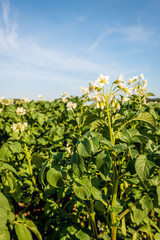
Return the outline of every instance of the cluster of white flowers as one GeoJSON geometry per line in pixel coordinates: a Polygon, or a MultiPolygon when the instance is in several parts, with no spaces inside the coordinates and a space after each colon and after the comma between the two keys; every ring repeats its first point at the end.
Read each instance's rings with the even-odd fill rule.
{"type": "MultiPolygon", "coordinates": [[[[140,77],[135,76],[131,79],[129,79],[128,84],[128,85],[132,85],[131,87],[127,86],[123,75],[121,74],[113,83],[111,87],[111,90],[109,94],[109,99],[108,99],[112,107],[116,109],[120,109],[120,103],[116,98],[117,95],[121,96],[121,101],[122,104],[129,100],[129,98],[133,95],[140,95],[145,96],[145,93],[148,92],[146,88],[147,84],[147,80],[144,79],[144,75],[140,73],[140,77]],[[116,87],[112,90],[112,88],[115,83],[116,87]],[[119,95],[116,93],[119,91],[119,95]],[[122,92],[122,96],[120,93],[121,92],[122,92]]],[[[106,75],[100,74],[95,82],[90,81],[89,84],[89,88],[81,87],[81,90],[84,97],[89,101],[94,101],[95,103],[95,108],[99,108],[104,109],[104,108],[106,104],[106,98],[104,90],[105,85],[109,84],[109,80],[110,76],[106,75]]]]}
{"type": "Polygon", "coordinates": [[[134,76],[128,80],[128,85],[133,85],[134,83],[134,87],[127,87],[123,75],[119,75],[121,76],[114,82],[117,83],[120,90],[124,93],[125,93],[126,97],[130,96],[134,94],[143,94],[149,91],[146,88],[147,84],[147,80],[144,79],[144,74],[140,74],[140,77],[136,76],[134,76]]]}
{"type": "Polygon", "coordinates": [[[68,100],[67,97],[70,95],[66,92],[64,92],[61,94],[62,100],[65,104],[68,100]]]}
{"type": "Polygon", "coordinates": [[[16,110],[17,115],[20,115],[21,116],[26,114],[26,110],[22,107],[18,107],[16,110]]]}
{"type": "Polygon", "coordinates": [[[16,132],[20,132],[24,131],[25,127],[29,126],[28,125],[27,122],[23,122],[25,123],[13,123],[11,128],[16,132]]]}
{"type": "Polygon", "coordinates": [[[15,101],[16,104],[20,104],[29,102],[28,98],[25,97],[21,99],[15,101]]]}
{"type": "Polygon", "coordinates": [[[99,74],[98,78],[97,79],[94,83],[91,80],[89,83],[89,88],[86,88],[82,86],[81,89],[82,93],[87,99],[95,102],[95,108],[99,108],[103,109],[105,105],[105,99],[100,92],[100,91],[105,85],[109,84],[109,80],[110,76],[108,75],[99,74]]]}
{"type": "Polygon", "coordinates": [[[4,105],[9,105],[14,103],[14,100],[12,99],[4,99],[6,98],[2,96],[0,99],[0,103],[4,105]]]}
{"type": "Polygon", "coordinates": [[[77,104],[76,103],[68,102],[66,106],[67,107],[67,111],[73,111],[73,108],[74,110],[77,106],[77,104]]]}

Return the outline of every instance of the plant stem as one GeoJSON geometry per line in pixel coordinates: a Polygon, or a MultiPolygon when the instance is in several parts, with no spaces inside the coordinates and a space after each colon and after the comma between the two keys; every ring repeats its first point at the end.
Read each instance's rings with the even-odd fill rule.
{"type": "Polygon", "coordinates": [[[111,236],[111,240],[116,240],[117,227],[115,226],[116,220],[115,211],[114,207],[115,208],[117,196],[118,186],[119,179],[117,175],[116,162],[115,158],[113,164],[113,186],[112,201],[111,205],[112,207],[111,217],[112,231],[111,236]]]}
{"type": "Polygon", "coordinates": [[[97,240],[98,237],[98,235],[97,228],[95,218],[94,204],[94,200],[92,198],[90,201],[91,210],[90,217],[92,229],[94,236],[97,240]]]}
{"type": "Polygon", "coordinates": [[[32,181],[35,187],[36,185],[36,181],[34,176],[33,175],[33,171],[31,163],[31,156],[30,152],[32,151],[32,147],[30,151],[28,151],[28,149],[25,143],[24,152],[25,152],[28,163],[30,175],[31,175],[32,181]]]}

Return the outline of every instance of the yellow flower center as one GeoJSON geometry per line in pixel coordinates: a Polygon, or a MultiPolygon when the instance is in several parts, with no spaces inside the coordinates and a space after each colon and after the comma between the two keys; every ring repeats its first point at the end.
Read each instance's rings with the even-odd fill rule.
{"type": "Polygon", "coordinates": [[[101,79],[100,83],[105,83],[105,79],[101,79]]]}
{"type": "Polygon", "coordinates": [[[90,89],[93,90],[94,88],[94,86],[90,86],[90,89]]]}

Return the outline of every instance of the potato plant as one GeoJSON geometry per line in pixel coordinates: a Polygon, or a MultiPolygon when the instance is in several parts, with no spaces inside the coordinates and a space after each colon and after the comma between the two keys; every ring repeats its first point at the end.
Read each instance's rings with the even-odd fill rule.
{"type": "Polygon", "coordinates": [[[89,88],[82,87],[82,97],[76,97],[63,93],[62,97],[51,102],[47,101],[27,101],[23,99],[12,100],[3,98],[0,99],[0,173],[0,239],[5,240],[25,240],[42,239],[46,240],[55,239],[65,240],[72,239],[89,240],[100,239],[111,240],[120,239],[151,239],[160,240],[160,223],[159,219],[160,213],[160,103],[146,101],[147,97],[154,96],[145,89],[147,83],[142,73],[139,78],[134,77],[128,81],[128,88],[122,75],[112,83],[110,89],[106,88],[110,77],[100,74],[97,80],[89,83],[89,88]]]}

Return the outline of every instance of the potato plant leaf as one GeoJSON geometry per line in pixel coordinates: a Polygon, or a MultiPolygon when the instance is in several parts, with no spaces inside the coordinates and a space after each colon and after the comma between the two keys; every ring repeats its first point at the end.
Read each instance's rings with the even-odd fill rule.
{"type": "Polygon", "coordinates": [[[91,153],[91,146],[90,141],[86,138],[85,137],[84,141],[79,143],[77,149],[79,154],[83,157],[89,157],[91,153]]]}
{"type": "Polygon", "coordinates": [[[19,142],[15,142],[11,144],[10,147],[10,148],[13,153],[20,153],[21,151],[21,144],[19,142]]]}
{"type": "Polygon", "coordinates": [[[136,172],[138,175],[142,180],[147,179],[150,175],[154,165],[154,162],[153,162],[149,160],[148,160],[146,155],[139,155],[137,159],[136,158],[135,167],[136,172]]]}
{"type": "Polygon", "coordinates": [[[33,239],[32,235],[30,231],[24,224],[20,223],[16,223],[15,227],[15,231],[18,238],[18,240],[25,240],[23,239],[28,240],[33,240],[33,239]]]}
{"type": "Polygon", "coordinates": [[[47,176],[46,176],[48,183],[52,186],[56,188],[62,187],[64,184],[62,177],[62,176],[61,172],[56,170],[53,168],[52,168],[47,172],[47,176]]]}
{"type": "Polygon", "coordinates": [[[82,179],[81,180],[77,179],[76,180],[73,184],[73,191],[75,192],[76,196],[83,200],[85,200],[89,199],[89,198],[91,195],[91,190],[92,186],[88,178],[86,177],[82,179]]]}
{"type": "Polygon", "coordinates": [[[6,229],[6,225],[8,217],[8,214],[10,210],[10,206],[8,201],[6,197],[1,193],[0,194],[0,232],[1,232],[6,229]]]}
{"type": "Polygon", "coordinates": [[[96,157],[96,165],[98,170],[105,176],[107,176],[110,172],[112,165],[112,161],[110,156],[108,152],[106,151],[101,151],[96,157]]]}
{"type": "Polygon", "coordinates": [[[148,123],[155,127],[155,120],[153,116],[149,113],[148,112],[144,112],[142,113],[138,116],[137,117],[132,119],[133,120],[139,121],[143,121],[148,123]]]}

